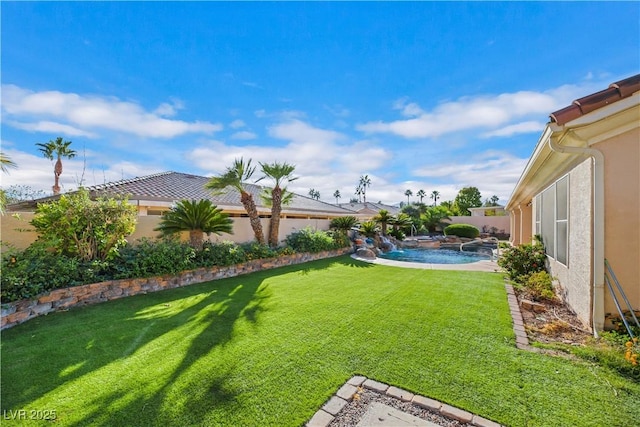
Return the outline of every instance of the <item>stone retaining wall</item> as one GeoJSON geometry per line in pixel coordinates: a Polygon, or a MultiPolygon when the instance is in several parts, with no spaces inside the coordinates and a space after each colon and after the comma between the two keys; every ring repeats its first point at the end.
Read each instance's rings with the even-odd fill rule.
{"type": "Polygon", "coordinates": [[[203,268],[183,272],[176,276],[169,275],[146,278],[116,280],[53,290],[36,298],[3,304],[1,310],[0,329],[6,329],[36,317],[57,311],[64,310],[74,307],[98,303],[135,295],[186,286],[193,284],[237,276],[257,271],[291,265],[299,264],[311,261],[343,255],[351,252],[352,248],[345,248],[337,250],[314,253],[301,253],[274,258],[254,260],[232,266],[203,268]]]}

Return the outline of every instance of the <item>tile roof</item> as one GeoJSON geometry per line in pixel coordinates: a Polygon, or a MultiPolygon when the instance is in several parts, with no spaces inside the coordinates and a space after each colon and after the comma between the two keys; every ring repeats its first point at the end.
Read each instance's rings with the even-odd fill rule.
{"type": "Polygon", "coordinates": [[[551,121],[559,125],[563,125],[583,115],[630,96],[634,93],[640,91],[640,74],[610,84],[607,89],[586,96],[576,100],[571,105],[550,114],[551,121]]]}
{"type": "MultiPolygon", "coordinates": [[[[228,187],[218,194],[213,194],[203,186],[211,179],[207,177],[169,171],[90,187],[87,189],[93,194],[107,193],[117,195],[127,195],[129,199],[163,201],[174,201],[186,199],[210,199],[216,205],[243,207],[240,200],[240,193],[234,188],[228,187]]],[[[283,212],[297,211],[331,213],[341,215],[346,215],[353,212],[338,206],[295,194],[290,204],[283,207],[283,212]]],[[[262,200],[260,195],[265,187],[246,182],[245,187],[252,195],[259,210],[269,209],[262,200]]]]}

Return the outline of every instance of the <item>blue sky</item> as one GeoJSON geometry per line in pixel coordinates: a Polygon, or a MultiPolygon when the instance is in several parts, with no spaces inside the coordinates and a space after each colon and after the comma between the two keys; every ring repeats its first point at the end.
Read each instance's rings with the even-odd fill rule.
{"type": "Polygon", "coordinates": [[[334,202],[333,193],[340,189],[343,203],[352,198],[360,176],[366,174],[372,179],[366,199],[393,204],[406,200],[405,189],[441,192],[441,200],[453,199],[461,187],[476,185],[485,199],[495,195],[506,202],[548,119],[549,113],[640,71],[640,4],[636,2],[516,2],[352,3],[140,2],[1,2],[2,149],[19,167],[1,176],[3,189],[18,183],[51,192],[54,165],[40,155],[35,144],[61,136],[72,141],[78,157],[63,161],[62,191],[74,190],[79,184],[92,185],[170,170],[209,176],[223,172],[237,157],[252,158],[254,163],[284,161],[294,164],[299,177],[289,188],[305,196],[310,188],[320,191],[322,201],[334,202]]]}

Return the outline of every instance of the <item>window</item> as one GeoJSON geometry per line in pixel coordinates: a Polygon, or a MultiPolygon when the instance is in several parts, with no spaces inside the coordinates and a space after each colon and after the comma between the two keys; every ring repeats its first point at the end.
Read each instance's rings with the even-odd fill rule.
{"type": "Polygon", "coordinates": [[[568,249],[569,243],[569,229],[568,218],[569,206],[568,183],[569,177],[565,176],[536,196],[535,200],[536,204],[536,215],[535,219],[536,233],[542,236],[546,254],[564,265],[568,265],[569,257],[568,249]]]}
{"type": "Polygon", "coordinates": [[[556,260],[564,265],[568,265],[568,185],[568,175],[556,182],[556,220],[555,224],[556,232],[556,260]]]}

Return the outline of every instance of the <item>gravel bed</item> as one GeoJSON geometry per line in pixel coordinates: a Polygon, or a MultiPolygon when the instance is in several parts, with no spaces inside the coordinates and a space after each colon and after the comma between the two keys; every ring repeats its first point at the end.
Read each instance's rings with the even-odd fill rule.
{"type": "Polygon", "coordinates": [[[416,405],[410,402],[404,402],[399,399],[367,389],[360,387],[354,397],[337,415],[328,427],[355,427],[362,417],[366,412],[370,403],[377,402],[382,403],[415,416],[432,422],[442,427],[466,427],[468,424],[451,419],[440,414],[416,405]]]}

